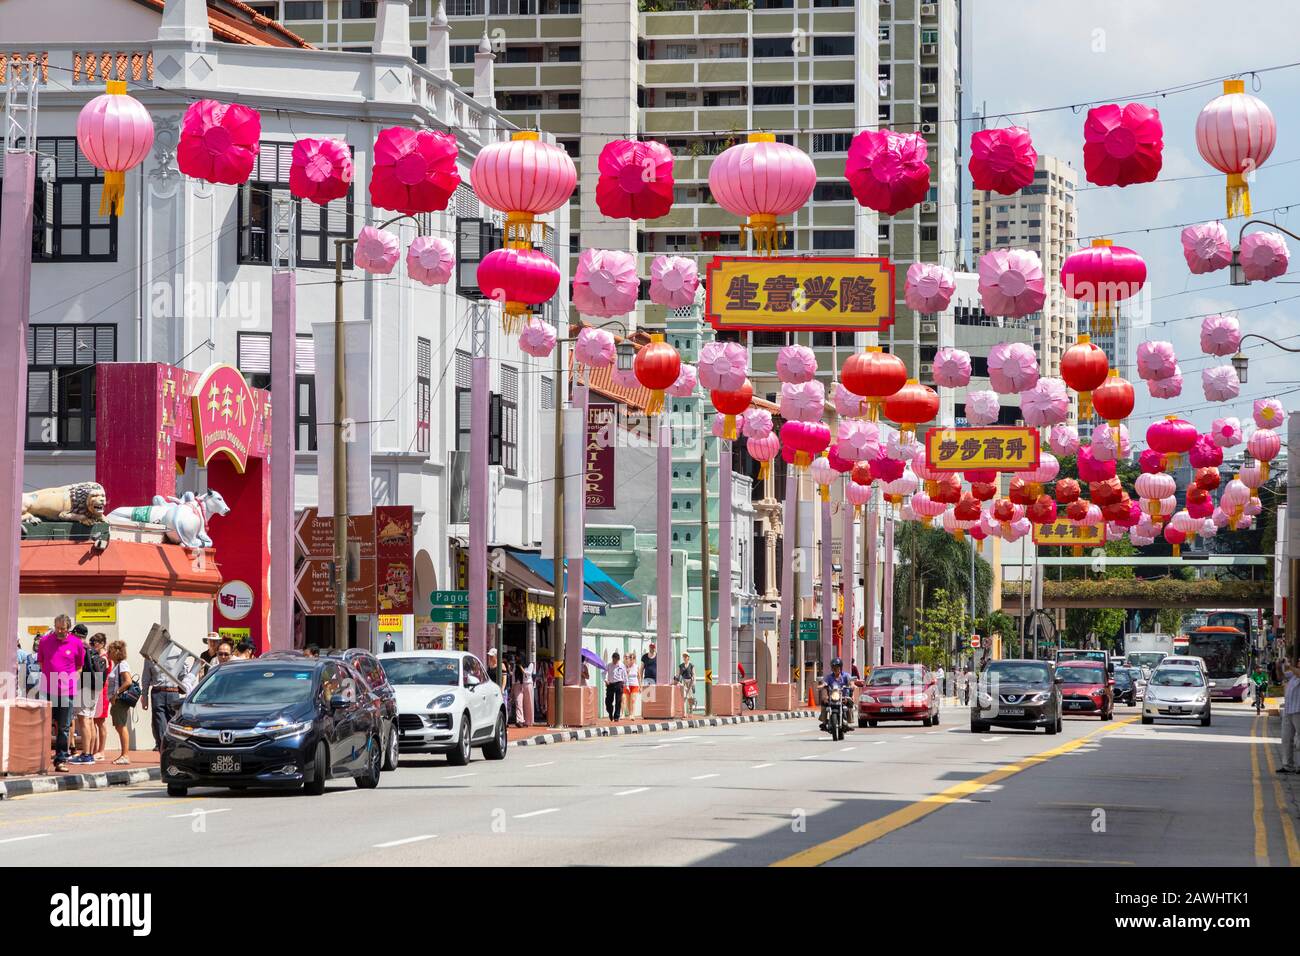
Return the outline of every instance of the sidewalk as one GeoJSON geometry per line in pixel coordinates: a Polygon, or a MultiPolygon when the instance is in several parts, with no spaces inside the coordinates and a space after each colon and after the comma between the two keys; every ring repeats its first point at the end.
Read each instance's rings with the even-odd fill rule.
{"type": "Polygon", "coordinates": [[[734,716],[710,717],[701,714],[670,720],[648,720],[641,718],[632,718],[614,723],[602,717],[594,726],[558,730],[543,725],[523,728],[511,727],[507,730],[509,743],[515,746],[533,746],[559,743],[569,741],[633,734],[730,725],[817,716],[817,710],[802,709],[797,711],[757,710],[734,716]]]}
{"type": "Polygon", "coordinates": [[[113,786],[126,786],[160,779],[159,754],[153,751],[129,751],[130,764],[114,765],[111,752],[107,760],[85,765],[69,764],[69,772],[43,775],[13,775],[0,777],[0,800],[37,793],[46,793],[67,790],[98,789],[113,786]]]}

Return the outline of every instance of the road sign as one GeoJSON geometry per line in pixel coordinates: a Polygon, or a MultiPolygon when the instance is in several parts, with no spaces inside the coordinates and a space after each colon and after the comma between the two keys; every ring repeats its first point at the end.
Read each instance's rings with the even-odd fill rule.
{"type": "Polygon", "coordinates": [[[792,680],[799,680],[801,675],[801,668],[795,666],[792,670],[792,680]]]}
{"type": "MultiPolygon", "coordinates": [[[[430,618],[432,622],[447,623],[460,623],[465,624],[469,623],[470,610],[468,606],[462,607],[431,607],[430,612],[430,618]]],[[[490,604],[487,609],[487,623],[494,624],[498,622],[499,614],[499,607],[490,604]]]]}
{"type": "Polygon", "coordinates": [[[713,672],[710,670],[705,670],[705,676],[706,684],[712,685],[713,681],[713,672]]]}
{"type": "Polygon", "coordinates": [[[563,681],[565,672],[565,666],[563,660],[556,660],[554,663],[554,670],[555,676],[558,680],[563,681]]]}
{"type": "MultiPolygon", "coordinates": [[[[295,578],[295,594],[299,604],[307,615],[330,615],[335,613],[335,597],[332,559],[308,558],[301,563],[295,578]]],[[[359,578],[348,582],[348,613],[353,615],[375,613],[375,561],[362,559],[358,564],[359,578]]]]}
{"type": "Polygon", "coordinates": [[[972,648],[979,648],[981,645],[981,639],[979,635],[974,635],[970,637],[969,646],[972,648]]]}
{"type": "MultiPolygon", "coordinates": [[[[821,623],[818,619],[811,619],[809,620],[801,621],[799,627],[799,640],[804,641],[814,641],[819,639],[821,623]]],[[[793,632],[793,622],[791,626],[793,632]]]]}
{"type": "Polygon", "coordinates": [[[757,628],[761,630],[774,630],[778,625],[778,612],[771,610],[760,610],[757,615],[756,623],[757,628]]]}
{"type": "Polygon", "coordinates": [[[466,590],[436,590],[431,592],[429,600],[432,605],[468,606],[470,593],[466,590]]]}

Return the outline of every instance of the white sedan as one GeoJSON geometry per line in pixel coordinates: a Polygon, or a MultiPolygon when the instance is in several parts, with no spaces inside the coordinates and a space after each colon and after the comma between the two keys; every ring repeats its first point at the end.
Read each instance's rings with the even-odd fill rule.
{"type": "Polygon", "coordinates": [[[400,753],[446,753],[451,765],[464,765],[470,761],[473,747],[481,747],[489,760],[504,759],[507,748],[507,718],[503,692],[500,686],[489,678],[483,664],[472,654],[455,651],[417,650],[376,654],[396,694],[400,753]]]}

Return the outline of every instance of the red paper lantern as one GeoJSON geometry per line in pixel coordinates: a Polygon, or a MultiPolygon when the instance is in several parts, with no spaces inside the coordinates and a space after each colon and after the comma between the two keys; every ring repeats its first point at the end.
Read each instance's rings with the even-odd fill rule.
{"type": "Polygon", "coordinates": [[[1020,477],[1012,477],[1009,487],[1008,497],[1011,502],[1024,506],[1030,505],[1035,500],[1036,495],[1032,493],[1031,483],[1020,477]]]}
{"type": "Polygon", "coordinates": [[[1086,499],[1080,498],[1069,503],[1066,509],[1066,515],[1069,520],[1076,522],[1082,522],[1087,515],[1091,503],[1086,499]]]}
{"type": "Polygon", "coordinates": [[[1118,429],[1121,420],[1132,414],[1135,402],[1135,395],[1133,387],[1128,381],[1120,377],[1118,369],[1110,369],[1107,378],[1093,390],[1091,395],[1092,405],[1100,416],[1107,420],[1112,430],[1118,429]]]}
{"type": "Polygon", "coordinates": [[[954,506],[954,516],[960,521],[979,521],[981,510],[980,501],[970,491],[961,495],[958,501],[954,506]]]}
{"type": "Polygon", "coordinates": [[[1104,480],[1089,482],[1089,491],[1090,499],[1096,504],[1103,507],[1120,501],[1125,493],[1119,478],[1115,477],[1104,480]]]}
{"type": "Polygon", "coordinates": [[[1086,181],[1099,186],[1124,186],[1156,180],[1162,165],[1163,131],[1158,110],[1139,103],[1129,103],[1121,107],[1114,103],[1090,109],[1085,123],[1083,153],[1086,181]]]}
{"type": "Polygon", "coordinates": [[[380,131],[376,138],[369,188],[372,204],[380,208],[406,214],[414,214],[444,210],[461,181],[457,164],[460,149],[455,135],[434,130],[390,127],[380,131]]]}
{"type": "Polygon", "coordinates": [[[1058,504],[1067,505],[1078,500],[1081,493],[1080,482],[1070,478],[1065,478],[1057,481],[1055,485],[1055,497],[1058,504]]]}
{"type": "Polygon", "coordinates": [[[998,490],[997,484],[993,482],[972,482],[970,488],[971,493],[979,502],[988,501],[996,497],[998,490]]]}
{"type": "Polygon", "coordinates": [[[955,474],[946,474],[935,483],[934,489],[930,495],[933,500],[945,504],[955,504],[961,499],[962,491],[960,478],[955,474]]]}
{"type": "Polygon", "coordinates": [[[1057,517],[1057,504],[1046,494],[1040,494],[1026,509],[1026,515],[1032,523],[1043,525],[1053,523],[1057,517]]]}
{"type": "Polygon", "coordinates": [[[1194,483],[1199,487],[1209,491],[1215,490],[1220,486],[1221,480],[1221,476],[1217,467],[1204,467],[1196,470],[1194,474],[1194,483]]]}
{"type": "Polygon", "coordinates": [[[714,390],[710,391],[710,399],[716,411],[725,416],[724,437],[731,439],[736,438],[736,418],[748,410],[753,398],[753,385],[747,378],[738,389],[730,391],[714,390]]]}
{"type": "Polygon", "coordinates": [[[1171,522],[1164,525],[1163,534],[1165,539],[1172,547],[1172,553],[1174,557],[1180,557],[1180,545],[1185,542],[1187,537],[1185,533],[1176,529],[1171,522]]]}
{"type": "Polygon", "coordinates": [[[872,469],[869,463],[865,461],[861,461],[854,464],[850,473],[851,480],[858,485],[866,486],[870,486],[873,480],[873,474],[872,469]]]}
{"type": "Polygon", "coordinates": [[[1079,393],[1079,419],[1090,418],[1092,413],[1090,393],[1107,379],[1109,366],[1105,352],[1091,342],[1089,335],[1081,334],[1074,345],[1067,349],[1060,359],[1060,376],[1070,388],[1079,393]]]}
{"type": "Polygon", "coordinates": [[[869,406],[869,418],[876,420],[883,400],[899,391],[907,381],[907,369],[902,360],[894,354],[883,352],[879,346],[869,346],[864,352],[856,353],[848,358],[841,369],[840,380],[844,387],[854,394],[863,397],[869,406]]]}
{"type": "MultiPolygon", "coordinates": [[[[651,342],[638,351],[634,360],[634,372],[638,382],[653,393],[646,409],[647,414],[657,414],[662,410],[664,390],[672,386],[676,381],[681,369],[681,360],[677,350],[665,342],[663,334],[657,333],[651,335],[651,342]]],[[[727,436],[734,439],[736,435],[727,436]]]]}
{"type": "Polygon", "coordinates": [[[916,379],[909,379],[903,387],[885,399],[884,408],[886,417],[899,424],[900,432],[906,435],[915,431],[917,425],[928,423],[935,417],[939,408],[939,397],[935,390],[919,383],[916,379]]]}
{"type": "Polygon", "coordinates": [[[187,175],[214,183],[239,185],[247,181],[258,153],[261,127],[259,113],[253,108],[236,103],[223,103],[205,98],[191,104],[183,117],[176,153],[178,169],[187,175]]]}

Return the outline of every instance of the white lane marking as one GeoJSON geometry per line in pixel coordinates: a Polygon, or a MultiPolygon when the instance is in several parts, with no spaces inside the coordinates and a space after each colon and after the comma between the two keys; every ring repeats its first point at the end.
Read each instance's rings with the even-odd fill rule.
{"type": "Polygon", "coordinates": [[[603,754],[595,755],[592,759],[605,759],[614,756],[614,754],[605,753],[607,754],[603,754]]]}
{"type": "Polygon", "coordinates": [[[647,749],[662,749],[671,745],[668,743],[661,743],[663,744],[654,745],[647,749]]]}
{"type": "Polygon", "coordinates": [[[981,739],[985,742],[991,742],[1008,739],[1004,736],[995,735],[995,736],[982,737],[981,739]]]}
{"type": "Polygon", "coordinates": [[[857,746],[848,746],[850,747],[841,748],[840,752],[847,752],[855,750],[857,746]]]}
{"type": "Polygon", "coordinates": [[[927,735],[931,735],[935,734],[944,733],[945,731],[940,730],[938,731],[929,731],[928,730],[927,735]]]}
{"type": "Polygon", "coordinates": [[[774,765],[771,763],[760,763],[762,764],[755,765],[750,768],[754,770],[768,768],[774,765]]]}
{"type": "Polygon", "coordinates": [[[648,791],[650,787],[638,787],[615,793],[615,796],[625,796],[632,795],[648,791]]]}
{"type": "Polygon", "coordinates": [[[713,778],[720,776],[720,773],[710,773],[692,777],[691,780],[703,780],[713,778]]]}
{"type": "Polygon", "coordinates": [[[904,740],[908,739],[912,739],[915,735],[912,735],[908,734],[910,735],[905,735],[900,738],[904,740]]]}
{"type": "Polygon", "coordinates": [[[800,760],[806,760],[817,759],[823,755],[820,754],[813,754],[797,758],[800,760]]]}
{"type": "Polygon", "coordinates": [[[47,837],[51,835],[50,833],[41,833],[4,839],[0,839],[0,844],[4,844],[17,842],[36,839],[47,837]]]}
{"type": "Polygon", "coordinates": [[[445,779],[458,779],[467,777],[476,776],[478,772],[468,772],[464,773],[447,776],[445,779]]]}
{"type": "Polygon", "coordinates": [[[556,762],[553,761],[546,761],[546,762],[524,765],[528,768],[535,768],[547,766],[552,765],[556,762]]]}
{"type": "Polygon", "coordinates": [[[881,740],[877,741],[874,741],[873,744],[876,745],[882,745],[887,743],[887,741],[881,740]]]}
{"type": "Polygon", "coordinates": [[[188,818],[201,817],[210,814],[225,812],[229,812],[230,808],[217,808],[215,809],[197,809],[189,813],[169,815],[169,818],[188,818]]]}
{"type": "Polygon", "coordinates": [[[372,848],[387,848],[424,841],[435,838],[436,834],[425,834],[412,837],[374,844],[372,848]]]}
{"type": "Polygon", "coordinates": [[[517,814],[513,817],[516,819],[524,819],[556,812],[559,812],[559,808],[546,808],[521,814],[517,814]]]}

